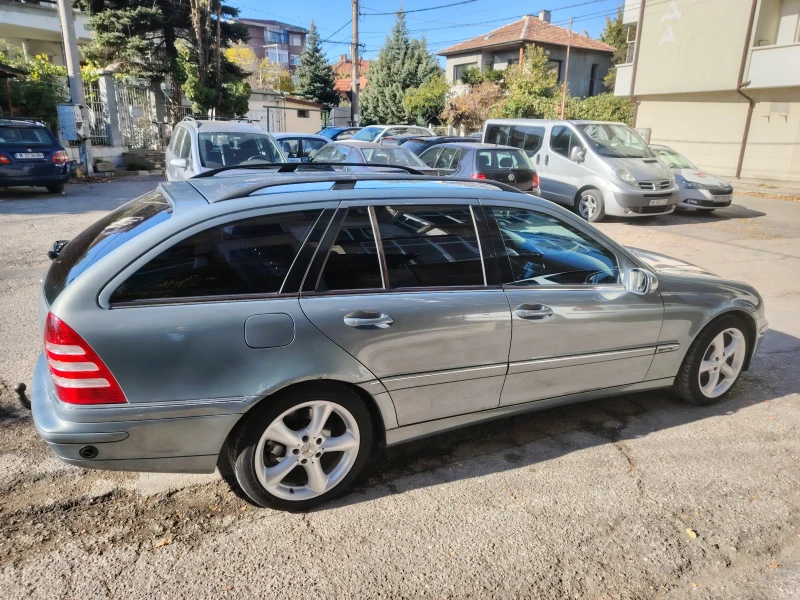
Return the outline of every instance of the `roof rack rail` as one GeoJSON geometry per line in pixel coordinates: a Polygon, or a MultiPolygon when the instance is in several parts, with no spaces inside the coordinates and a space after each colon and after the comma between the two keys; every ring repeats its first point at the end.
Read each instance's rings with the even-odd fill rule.
{"type": "Polygon", "coordinates": [[[335,171],[334,167],[349,167],[353,166],[385,169],[390,168],[402,170],[409,174],[424,176],[424,173],[411,167],[397,165],[385,164],[377,165],[373,163],[340,163],[318,162],[299,162],[295,163],[265,163],[249,165],[233,165],[222,167],[204,172],[194,176],[192,179],[212,177],[216,174],[232,170],[241,169],[267,169],[265,170],[276,169],[276,173],[293,173],[299,169],[311,171],[335,171]]]}
{"type": "Polygon", "coordinates": [[[44,121],[39,118],[30,117],[14,116],[8,116],[0,115],[0,120],[15,121],[27,122],[32,123],[38,124],[45,125],[44,121]]]}

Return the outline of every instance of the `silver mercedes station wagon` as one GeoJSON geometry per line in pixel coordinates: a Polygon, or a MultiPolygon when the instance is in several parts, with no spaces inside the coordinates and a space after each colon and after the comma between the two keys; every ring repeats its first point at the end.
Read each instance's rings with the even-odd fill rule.
{"type": "Polygon", "coordinates": [[[564,208],[495,183],[388,173],[324,172],[254,173],[217,173],[168,184],[113,211],[67,243],[57,242],[50,254],[53,261],[41,287],[40,314],[44,350],[36,366],[32,397],[33,418],[40,435],[63,461],[86,468],[201,473],[225,466],[254,504],[284,509],[305,509],[339,495],[355,480],[370,454],[383,447],[486,420],[585,400],[668,387],[688,402],[707,405],[723,397],[749,365],[767,325],[762,297],[748,284],[720,279],[700,268],[667,257],[622,247],[564,208]]]}

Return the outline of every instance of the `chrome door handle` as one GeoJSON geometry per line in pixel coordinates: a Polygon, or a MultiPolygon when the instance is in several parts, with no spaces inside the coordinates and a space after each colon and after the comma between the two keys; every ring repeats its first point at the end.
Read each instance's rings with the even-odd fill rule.
{"type": "Polygon", "coordinates": [[[351,327],[358,328],[386,328],[393,324],[393,319],[388,315],[384,313],[379,313],[375,311],[355,311],[345,315],[344,320],[345,324],[351,327]]]}
{"type": "Polygon", "coordinates": [[[547,306],[539,304],[523,304],[516,307],[515,314],[522,319],[533,320],[542,320],[547,319],[553,316],[553,312],[551,308],[547,306]]]}

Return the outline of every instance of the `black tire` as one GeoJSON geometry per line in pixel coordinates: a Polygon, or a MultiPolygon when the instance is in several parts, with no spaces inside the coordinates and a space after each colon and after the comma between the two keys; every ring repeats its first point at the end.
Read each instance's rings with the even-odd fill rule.
{"type": "Polygon", "coordinates": [[[63,192],[65,188],[65,184],[61,183],[62,184],[55,184],[47,185],[46,188],[48,192],[53,193],[59,193],[63,192]]]}
{"type": "Polygon", "coordinates": [[[707,397],[701,389],[699,376],[701,364],[712,341],[719,333],[731,328],[737,329],[743,334],[745,346],[745,357],[750,350],[750,339],[747,328],[742,319],[733,315],[721,317],[709,324],[694,341],[686,355],[673,384],[673,391],[679,398],[696,405],[709,405],[718,402],[728,394],[738,381],[742,371],[738,373],[734,382],[724,393],[715,397],[707,397]]]}
{"type": "Polygon", "coordinates": [[[588,189],[577,194],[574,203],[574,209],[577,214],[586,221],[594,223],[602,220],[605,216],[605,211],[603,195],[599,190],[593,189],[588,189]],[[596,204],[596,211],[590,215],[582,214],[581,207],[580,207],[582,199],[587,196],[589,196],[593,198],[596,204]]]}
{"type": "Polygon", "coordinates": [[[244,417],[246,420],[231,443],[230,457],[235,478],[245,495],[256,505],[282,510],[302,511],[327,502],[343,493],[359,475],[371,452],[373,435],[372,421],[368,410],[358,395],[344,385],[333,383],[315,384],[301,386],[268,398],[244,417]],[[311,400],[324,400],[340,405],[353,416],[358,426],[360,442],[356,458],[350,470],[336,486],[321,495],[309,499],[294,501],[278,497],[266,490],[258,479],[255,469],[255,455],[258,442],[266,428],[287,409],[311,400]]]}

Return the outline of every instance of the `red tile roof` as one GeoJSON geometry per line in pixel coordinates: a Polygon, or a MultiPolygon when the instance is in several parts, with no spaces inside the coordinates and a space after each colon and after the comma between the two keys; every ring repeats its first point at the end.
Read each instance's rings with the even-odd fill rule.
{"type": "MultiPolygon", "coordinates": [[[[511,45],[518,46],[525,43],[536,43],[567,46],[570,32],[566,29],[541,20],[537,16],[527,15],[521,19],[485,34],[457,44],[438,52],[439,55],[446,56],[486,48],[511,45]]],[[[572,48],[577,48],[612,53],[616,51],[614,47],[573,31],[571,42],[572,48]]]]}

